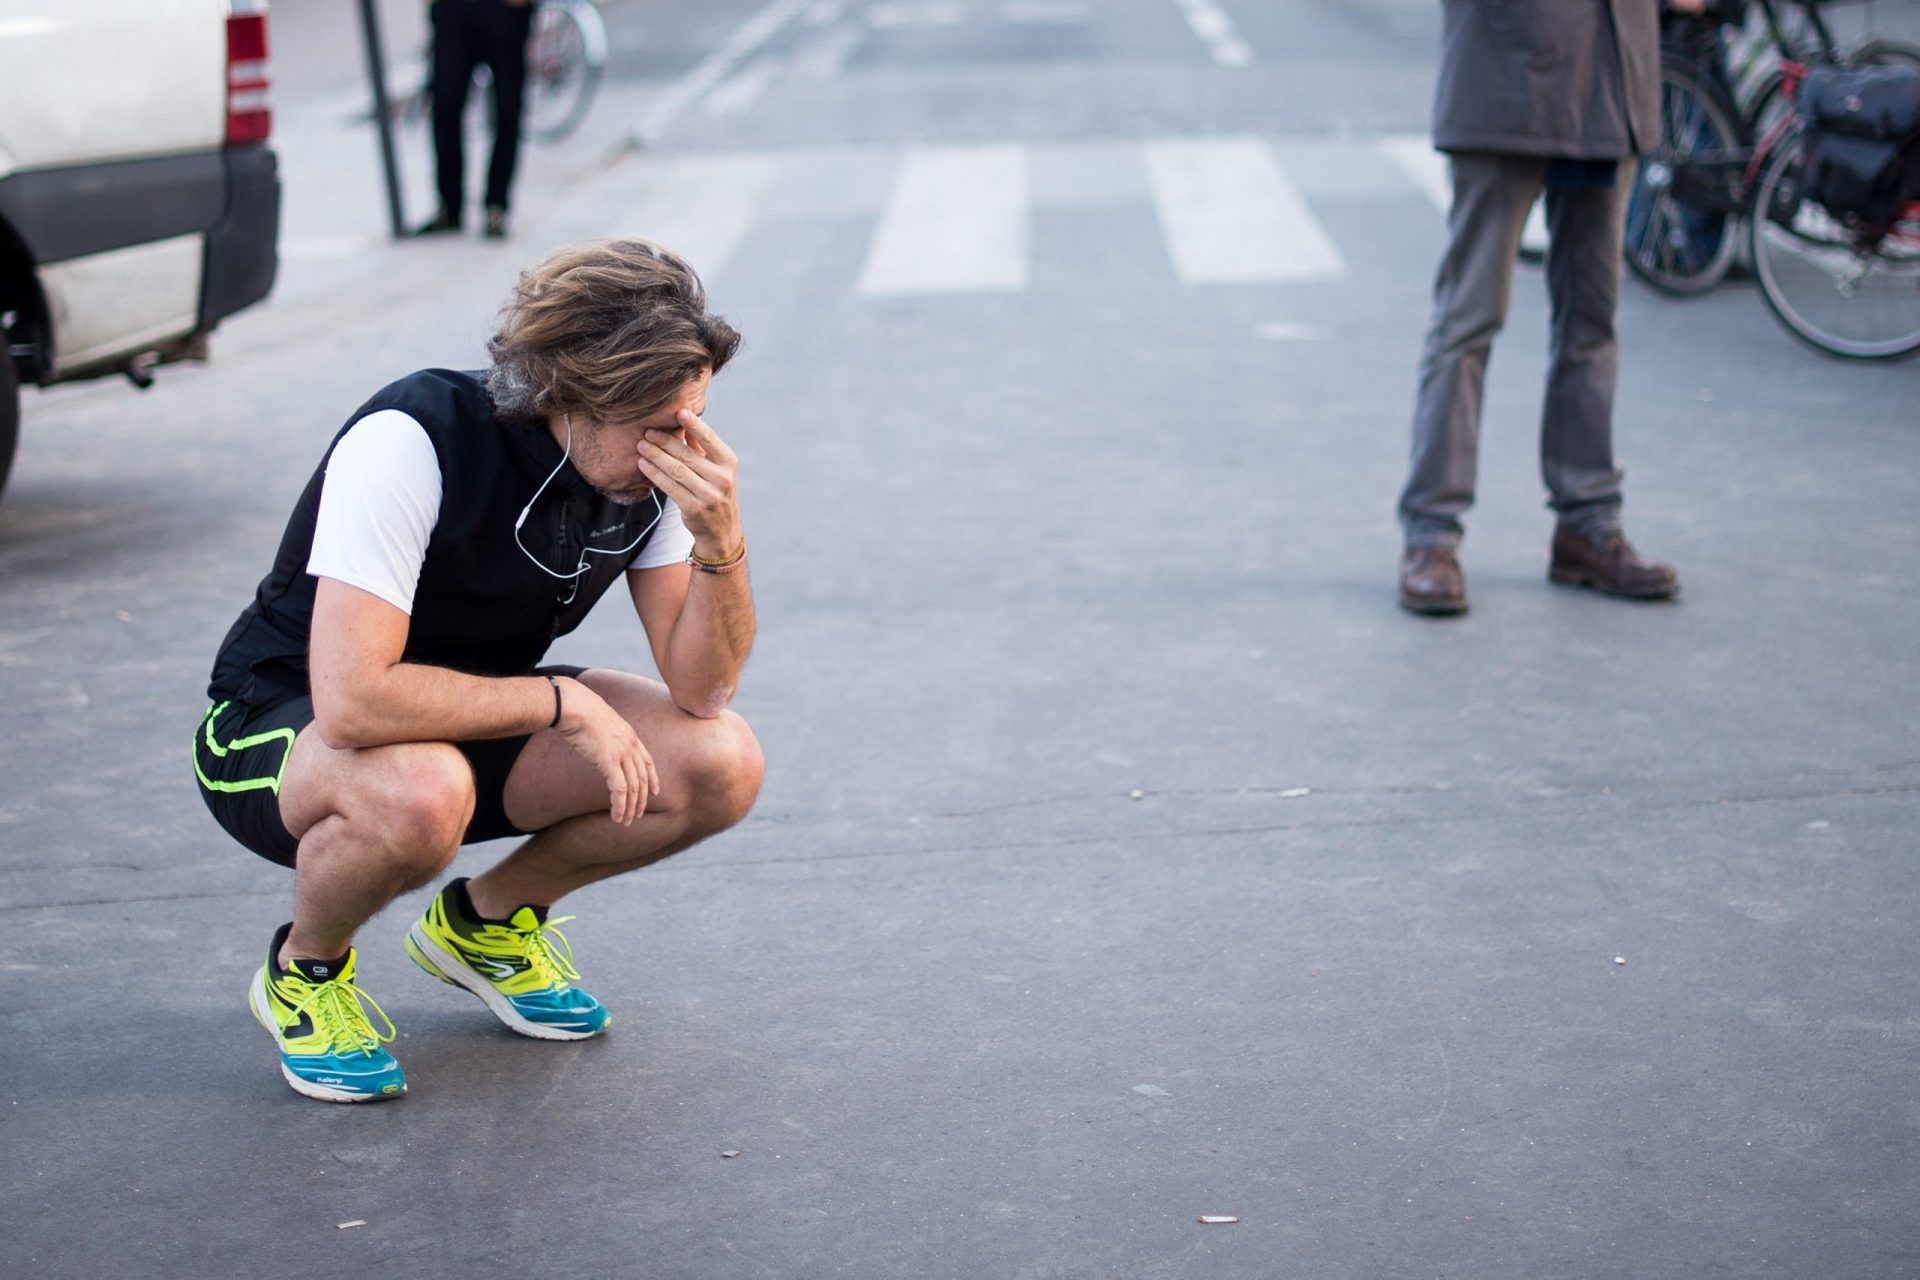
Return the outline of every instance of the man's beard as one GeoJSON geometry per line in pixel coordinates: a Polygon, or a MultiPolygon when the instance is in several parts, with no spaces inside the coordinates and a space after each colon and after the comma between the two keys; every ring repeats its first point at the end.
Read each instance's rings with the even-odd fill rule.
{"type": "Polygon", "coordinates": [[[617,490],[595,487],[595,492],[604,498],[620,506],[633,506],[654,496],[656,490],[650,485],[638,489],[617,490]]]}

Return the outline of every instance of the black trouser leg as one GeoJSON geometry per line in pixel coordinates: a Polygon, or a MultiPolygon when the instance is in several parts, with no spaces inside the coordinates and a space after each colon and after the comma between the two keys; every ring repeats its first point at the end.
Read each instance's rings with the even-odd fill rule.
{"type": "Polygon", "coordinates": [[[508,6],[496,0],[483,0],[488,29],[485,58],[492,72],[495,134],[486,187],[485,203],[489,208],[508,209],[519,148],[527,70],[527,46],[532,20],[532,6],[508,6]]]}
{"type": "Polygon", "coordinates": [[[464,203],[463,117],[472,75],[479,59],[471,23],[471,5],[465,0],[435,0],[431,7],[433,72],[432,76],[433,126],[438,191],[442,211],[458,224],[464,203]]]}

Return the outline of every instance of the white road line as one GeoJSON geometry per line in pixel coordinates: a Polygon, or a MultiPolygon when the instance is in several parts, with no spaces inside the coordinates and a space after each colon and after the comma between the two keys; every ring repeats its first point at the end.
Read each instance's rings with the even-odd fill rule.
{"type": "Polygon", "coordinates": [[[923,3],[878,3],[870,5],[865,12],[865,20],[869,26],[879,29],[927,29],[958,25],[966,19],[966,6],[954,0],[929,0],[923,3]]]}
{"type": "Polygon", "coordinates": [[[1223,66],[1238,68],[1250,65],[1253,59],[1253,50],[1239,35],[1231,19],[1214,0],[1174,0],[1183,13],[1189,25],[1217,63],[1223,66]]]}
{"type": "Polygon", "coordinates": [[[1269,150],[1258,138],[1160,140],[1143,144],[1143,157],[1153,200],[1176,272],[1185,284],[1261,283],[1328,279],[1346,274],[1344,259],[1269,150]]]}
{"type": "Polygon", "coordinates": [[[1092,16],[1089,6],[1081,0],[1007,0],[1000,8],[1001,19],[1010,24],[1027,24],[1042,25],[1084,23],[1090,21],[1092,16]]]}
{"type": "MultiPolygon", "coordinates": [[[[1449,162],[1446,155],[1433,149],[1431,141],[1425,134],[1388,135],[1375,140],[1373,146],[1401,168],[1443,216],[1449,214],[1452,195],[1449,162]]],[[[1537,200],[1530,211],[1522,234],[1522,245],[1543,251],[1549,238],[1543,201],[1537,200]]]]}
{"type": "Polygon", "coordinates": [[[863,296],[895,296],[1020,290],[1027,285],[1029,241],[1028,210],[1028,157],[1019,145],[914,148],[904,156],[885,204],[857,288],[863,296]]]}
{"type": "Polygon", "coordinates": [[[752,55],[805,9],[814,0],[774,0],[734,31],[724,44],[673,86],[645,113],[632,132],[634,142],[643,146],[652,144],[686,108],[715,88],[734,68],[752,55]]]}
{"type": "Polygon", "coordinates": [[[636,189],[632,199],[619,204],[619,226],[600,226],[593,234],[637,235],[661,244],[686,258],[709,284],[731,260],[753,226],[770,185],[784,168],[785,161],[768,152],[666,160],[637,158],[622,175],[636,189]]]}
{"type": "Polygon", "coordinates": [[[817,0],[807,10],[804,20],[807,25],[813,27],[824,26],[838,21],[843,14],[844,6],[841,0],[817,0]]]}
{"type": "Polygon", "coordinates": [[[865,37],[861,28],[849,24],[829,26],[821,29],[793,54],[792,66],[796,74],[812,80],[830,82],[838,78],[865,37]]]}
{"type": "Polygon", "coordinates": [[[312,235],[280,238],[278,249],[279,258],[288,261],[337,261],[361,257],[388,242],[384,237],[341,235],[312,235]]]}
{"type": "Polygon", "coordinates": [[[1424,134],[1396,134],[1375,139],[1372,146],[1401,169],[1444,216],[1450,209],[1452,194],[1448,160],[1445,154],[1434,150],[1431,138],[1424,134]]]}
{"type": "Polygon", "coordinates": [[[763,96],[782,64],[778,56],[768,55],[748,63],[718,85],[707,96],[705,106],[708,114],[719,117],[736,117],[746,114],[763,96]]]}
{"type": "Polygon", "coordinates": [[[1256,330],[1258,336],[1264,340],[1280,342],[1321,340],[1327,336],[1327,332],[1323,326],[1306,323],[1276,321],[1262,323],[1256,330]]]}
{"type": "Polygon", "coordinates": [[[1548,246],[1550,238],[1545,211],[1545,196],[1535,201],[1529,212],[1528,218],[1523,228],[1521,244],[1524,248],[1544,253],[1548,246]]]}

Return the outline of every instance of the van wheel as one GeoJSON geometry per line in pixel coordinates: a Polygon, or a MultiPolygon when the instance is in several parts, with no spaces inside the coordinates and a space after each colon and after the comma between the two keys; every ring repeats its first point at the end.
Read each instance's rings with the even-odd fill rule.
{"type": "MultiPolygon", "coordinates": [[[[17,374],[12,358],[6,352],[4,346],[0,346],[0,492],[4,491],[16,450],[19,420],[19,392],[17,374]]],[[[0,338],[4,338],[4,331],[0,331],[0,338]]]]}

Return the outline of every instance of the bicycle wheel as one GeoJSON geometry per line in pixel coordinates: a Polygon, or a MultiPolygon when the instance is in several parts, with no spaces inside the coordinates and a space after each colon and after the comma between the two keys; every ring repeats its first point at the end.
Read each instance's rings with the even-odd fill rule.
{"type": "Polygon", "coordinates": [[[1785,139],[1767,159],[1756,186],[1751,223],[1751,254],[1763,296],[1776,317],[1801,339],[1824,352],[1853,359],[1890,359],[1920,350],[1920,205],[1909,205],[1900,221],[1870,250],[1855,246],[1855,233],[1800,192],[1800,143],[1797,136],[1785,139]]]}
{"type": "Polygon", "coordinates": [[[1656,288],[1678,297],[1704,293],[1726,275],[1738,248],[1734,213],[1740,201],[1727,188],[1738,172],[1728,162],[1744,142],[1735,113],[1684,61],[1668,60],[1661,73],[1662,135],[1656,150],[1642,160],[1629,201],[1625,233],[1625,259],[1634,273],[1656,288]]]}
{"type": "Polygon", "coordinates": [[[561,140],[576,129],[590,108],[605,63],[607,45],[604,25],[596,6],[583,0],[543,0],[536,8],[528,46],[525,135],[542,144],[561,140]]]}
{"type": "Polygon", "coordinates": [[[1865,40],[1853,49],[1843,60],[1850,65],[1902,66],[1920,67],[1920,47],[1890,38],[1876,37],[1865,40]]]}

